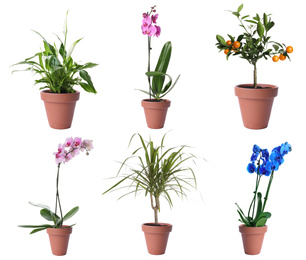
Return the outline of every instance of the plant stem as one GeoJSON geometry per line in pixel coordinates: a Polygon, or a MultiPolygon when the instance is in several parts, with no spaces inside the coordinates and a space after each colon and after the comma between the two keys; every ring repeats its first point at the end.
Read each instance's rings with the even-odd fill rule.
{"type": "Polygon", "coordinates": [[[266,194],[264,198],[264,204],[262,210],[264,213],[265,206],[268,199],[268,195],[270,190],[270,187],[273,180],[274,172],[273,170],[270,176],[269,183],[267,189],[266,194]]]}
{"type": "Polygon", "coordinates": [[[60,215],[61,215],[61,219],[63,218],[61,205],[59,195],[58,182],[59,184],[59,176],[60,164],[62,163],[59,163],[58,166],[57,176],[56,185],[56,199],[55,212],[56,215],[57,211],[57,204],[59,205],[60,215]]]}
{"type": "Polygon", "coordinates": [[[158,225],[158,212],[160,207],[159,204],[159,198],[157,197],[155,197],[155,205],[154,207],[153,200],[153,196],[154,195],[150,194],[151,204],[151,206],[154,211],[154,219],[155,225],[158,225]]]}
{"type": "MultiPolygon", "coordinates": [[[[149,73],[150,69],[150,59],[151,43],[151,36],[148,36],[148,70],[147,70],[149,73]]],[[[151,100],[151,80],[149,76],[148,75],[149,90],[149,97],[151,100]]]]}
{"type": "Polygon", "coordinates": [[[256,88],[257,88],[257,70],[256,63],[254,63],[254,83],[253,87],[256,88]]]}

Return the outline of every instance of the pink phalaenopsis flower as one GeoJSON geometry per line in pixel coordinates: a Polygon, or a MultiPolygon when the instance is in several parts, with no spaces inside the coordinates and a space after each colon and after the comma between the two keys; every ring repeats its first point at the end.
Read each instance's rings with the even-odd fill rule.
{"type": "Polygon", "coordinates": [[[58,164],[65,161],[65,149],[64,145],[59,144],[58,147],[58,151],[54,153],[55,157],[56,164],[58,164]]]}
{"type": "Polygon", "coordinates": [[[154,15],[151,15],[151,18],[149,14],[145,14],[145,13],[143,14],[142,27],[141,25],[142,32],[144,35],[151,36],[160,36],[160,31],[161,31],[159,26],[153,24],[156,24],[156,21],[158,17],[158,14],[154,15]]]}
{"type": "Polygon", "coordinates": [[[155,23],[156,23],[157,17],[158,19],[158,14],[154,15],[152,15],[151,18],[152,22],[155,23]]]}
{"type": "Polygon", "coordinates": [[[160,26],[155,25],[156,31],[155,36],[158,37],[160,36],[161,30],[160,26]]]}
{"type": "Polygon", "coordinates": [[[93,149],[93,145],[92,144],[93,140],[85,140],[82,142],[81,149],[82,153],[84,150],[89,151],[91,151],[93,149]]]}
{"type": "Polygon", "coordinates": [[[80,148],[82,143],[82,139],[77,137],[75,138],[74,139],[72,143],[72,146],[70,147],[75,148],[80,148]]]}
{"type": "Polygon", "coordinates": [[[66,138],[66,140],[64,144],[66,147],[70,147],[71,146],[73,142],[73,138],[71,136],[70,138],[66,138]]]}

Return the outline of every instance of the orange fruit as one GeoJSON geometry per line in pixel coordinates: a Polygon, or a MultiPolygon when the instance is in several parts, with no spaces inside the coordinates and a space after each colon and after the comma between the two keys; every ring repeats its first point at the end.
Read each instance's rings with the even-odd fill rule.
{"type": "Polygon", "coordinates": [[[277,55],[274,55],[272,59],[274,62],[278,62],[279,58],[277,55]]]}
{"type": "Polygon", "coordinates": [[[293,47],[292,46],[288,46],[286,49],[286,50],[288,53],[292,53],[293,51],[293,47]]]}
{"type": "Polygon", "coordinates": [[[280,54],[279,57],[280,61],[281,59],[282,61],[286,59],[286,56],[282,54],[280,54]]]}
{"type": "Polygon", "coordinates": [[[233,45],[235,48],[239,48],[240,46],[241,45],[239,41],[235,41],[233,44],[233,45]]]}
{"type": "Polygon", "coordinates": [[[224,52],[226,55],[229,51],[229,49],[225,49],[224,52]]]}
{"type": "Polygon", "coordinates": [[[225,43],[227,43],[227,45],[231,45],[233,43],[229,40],[225,43]]]}

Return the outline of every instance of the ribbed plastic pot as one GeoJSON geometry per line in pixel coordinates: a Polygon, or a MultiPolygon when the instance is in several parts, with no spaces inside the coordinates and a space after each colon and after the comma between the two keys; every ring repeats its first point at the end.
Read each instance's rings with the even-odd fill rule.
{"type": "Polygon", "coordinates": [[[54,255],[59,256],[66,255],[69,241],[70,235],[72,232],[72,227],[64,226],[61,228],[47,228],[47,232],[49,236],[50,243],[53,256],[54,255]]]}
{"type": "Polygon", "coordinates": [[[172,226],[171,224],[163,223],[159,223],[160,226],[155,226],[154,223],[146,223],[142,224],[142,230],[144,233],[148,252],[153,255],[160,255],[165,253],[167,245],[169,234],[172,230],[172,226]]]}
{"type": "Polygon", "coordinates": [[[164,125],[167,113],[168,107],[170,107],[170,100],[160,100],[159,102],[148,99],[146,99],[141,101],[142,106],[144,109],[147,125],[149,128],[154,129],[159,129],[164,127],[164,125]]]}
{"type": "Polygon", "coordinates": [[[49,124],[51,128],[58,129],[65,129],[70,128],[72,123],[76,102],[78,100],[81,92],[77,91],[74,93],[50,93],[50,90],[45,90],[41,92],[41,98],[44,102],[45,107],[49,124]]]}
{"type": "Polygon", "coordinates": [[[271,113],[273,102],[278,93],[278,87],[274,85],[264,84],[259,84],[257,85],[263,87],[262,89],[248,88],[245,87],[252,86],[252,84],[243,84],[235,86],[235,95],[238,97],[243,123],[246,128],[253,129],[265,129],[268,125],[271,113]]]}
{"type": "Polygon", "coordinates": [[[256,255],[260,253],[261,251],[265,233],[267,232],[267,226],[259,227],[245,227],[245,225],[239,225],[239,230],[242,236],[243,243],[245,254],[252,255],[256,255]]]}

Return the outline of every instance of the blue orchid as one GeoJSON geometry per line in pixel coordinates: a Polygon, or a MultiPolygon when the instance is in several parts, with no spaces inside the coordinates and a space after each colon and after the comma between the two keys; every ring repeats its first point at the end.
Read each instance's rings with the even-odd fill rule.
{"type": "Polygon", "coordinates": [[[261,149],[256,143],[253,147],[253,152],[251,156],[251,162],[247,165],[247,170],[250,174],[256,172],[256,184],[253,198],[246,216],[237,203],[236,204],[238,208],[238,213],[240,217],[239,221],[243,223],[248,227],[259,227],[264,226],[267,220],[271,217],[271,213],[264,211],[268,197],[271,185],[273,180],[274,172],[279,169],[280,165],[284,163],[284,156],[293,150],[292,149],[291,145],[286,142],[279,146],[275,147],[272,151],[270,155],[267,149],[261,149]],[[258,191],[261,178],[263,175],[269,177],[269,181],[265,196],[263,198],[261,192],[258,191]],[[255,211],[256,205],[256,199],[257,201],[257,208],[255,211]]]}

